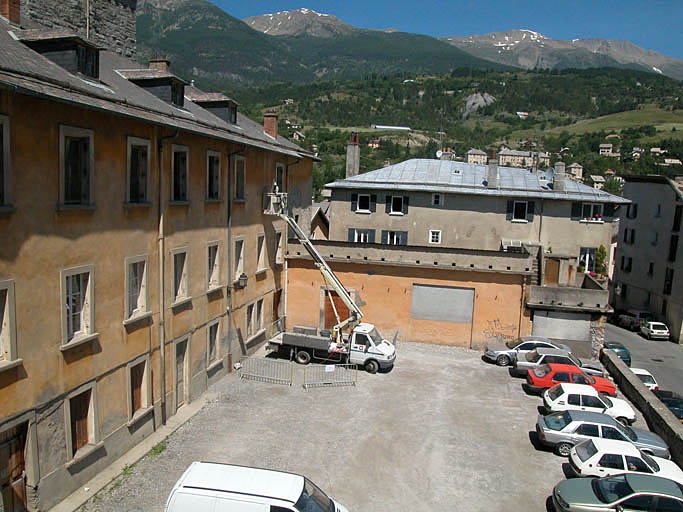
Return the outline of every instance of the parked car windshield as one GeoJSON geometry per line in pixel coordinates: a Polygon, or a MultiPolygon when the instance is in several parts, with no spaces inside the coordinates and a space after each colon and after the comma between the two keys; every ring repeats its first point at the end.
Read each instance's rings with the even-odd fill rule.
{"type": "Polygon", "coordinates": [[[651,469],[652,468],[654,472],[659,472],[660,468],[653,458],[647,454],[641,451],[640,453],[642,457],[651,469]]]}
{"type": "Polygon", "coordinates": [[[513,349],[522,343],[522,340],[518,339],[513,339],[505,342],[505,344],[509,349],[513,349]]]}
{"type": "Polygon", "coordinates": [[[599,500],[605,503],[612,503],[620,499],[633,493],[632,489],[627,483],[624,475],[616,476],[615,477],[592,480],[592,487],[595,494],[599,500]]]}
{"type": "Polygon", "coordinates": [[[335,512],[335,506],[331,499],[325,495],[326,494],[314,484],[306,478],[304,478],[304,487],[300,497],[294,506],[299,512],[335,512]]]}
{"type": "Polygon", "coordinates": [[[548,397],[553,401],[555,401],[558,397],[562,395],[562,389],[561,385],[557,384],[549,389],[548,393],[548,397]]]}
{"type": "Polygon", "coordinates": [[[656,384],[656,383],[652,376],[650,375],[637,374],[638,377],[643,383],[648,384],[656,384]]]}
{"type": "Polygon", "coordinates": [[[601,401],[605,403],[607,408],[609,408],[613,407],[613,403],[605,393],[601,392],[599,392],[599,397],[601,400],[601,401]]]}
{"type": "Polygon", "coordinates": [[[597,453],[597,449],[592,441],[593,440],[589,440],[576,445],[576,453],[582,462],[584,462],[591,457],[597,453]]]}
{"type": "Polygon", "coordinates": [[[621,424],[620,422],[616,422],[616,428],[626,437],[630,440],[634,442],[637,441],[637,436],[635,433],[629,426],[621,424]]]}
{"type": "Polygon", "coordinates": [[[544,364],[534,369],[533,371],[536,376],[536,377],[540,378],[544,377],[551,372],[551,368],[548,364],[544,364]]]}
{"type": "Polygon", "coordinates": [[[582,365],[582,361],[578,358],[574,356],[571,354],[569,354],[569,358],[575,366],[581,367],[582,365]]]}
{"type": "Polygon", "coordinates": [[[562,430],[572,421],[570,415],[567,411],[562,412],[558,412],[552,413],[548,415],[544,418],[546,424],[550,429],[558,431],[562,430]]]}

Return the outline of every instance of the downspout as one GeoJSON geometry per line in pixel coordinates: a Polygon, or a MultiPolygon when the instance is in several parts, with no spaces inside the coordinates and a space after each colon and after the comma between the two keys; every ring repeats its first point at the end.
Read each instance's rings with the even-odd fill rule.
{"type": "MultiPolygon", "coordinates": [[[[288,234],[289,228],[285,223],[282,236],[284,267],[284,279],[283,292],[284,298],[280,299],[283,300],[284,321],[282,327],[282,331],[286,330],[287,324],[288,298],[288,261],[286,255],[288,247],[288,234]]],[[[295,162],[291,163],[287,162],[285,169],[286,173],[286,181],[285,192],[289,192],[289,167],[296,165],[303,159],[297,158],[295,162]]],[[[289,211],[285,213],[289,215],[289,211]]]]}
{"type": "Polygon", "coordinates": [[[160,369],[161,420],[164,426],[166,423],[166,379],[165,342],[165,241],[163,194],[164,184],[163,175],[163,141],[175,138],[179,135],[179,129],[176,129],[175,134],[167,136],[163,136],[158,139],[157,146],[157,154],[159,171],[158,208],[158,244],[159,298],[160,317],[159,324],[160,369]]]}
{"type": "MultiPolygon", "coordinates": [[[[230,342],[228,358],[232,358],[232,339],[230,336],[230,331],[232,327],[232,309],[233,285],[234,281],[232,257],[232,235],[231,230],[232,214],[232,201],[231,190],[233,171],[232,156],[245,152],[247,146],[243,144],[242,149],[227,154],[228,160],[227,196],[226,201],[227,209],[226,213],[227,241],[227,275],[228,279],[227,288],[228,292],[227,309],[228,334],[230,342]]],[[[232,372],[232,360],[228,359],[228,371],[232,372]]],[[[245,164],[245,182],[246,180],[246,162],[245,164]]]]}

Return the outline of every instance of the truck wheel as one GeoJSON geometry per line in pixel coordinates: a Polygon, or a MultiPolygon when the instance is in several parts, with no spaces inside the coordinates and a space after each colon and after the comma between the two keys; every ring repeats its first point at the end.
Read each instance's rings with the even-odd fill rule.
{"type": "Polygon", "coordinates": [[[367,372],[371,374],[375,374],[378,371],[379,367],[378,363],[374,360],[370,360],[365,363],[365,368],[367,372]]]}
{"type": "Polygon", "coordinates": [[[305,350],[300,350],[296,353],[295,360],[300,364],[305,365],[309,364],[311,360],[311,356],[310,353],[305,350]]]}

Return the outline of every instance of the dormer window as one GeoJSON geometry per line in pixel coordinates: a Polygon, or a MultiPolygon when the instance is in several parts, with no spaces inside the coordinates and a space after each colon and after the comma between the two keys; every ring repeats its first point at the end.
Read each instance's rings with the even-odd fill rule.
{"type": "Polygon", "coordinates": [[[225,122],[233,125],[237,125],[237,113],[238,103],[231,99],[221,93],[205,92],[196,87],[193,84],[185,89],[185,97],[191,101],[225,122]]]}
{"type": "Polygon", "coordinates": [[[98,78],[99,60],[99,53],[96,49],[83,46],[77,46],[77,66],[78,72],[92,78],[98,78]]]}
{"type": "Polygon", "coordinates": [[[237,124],[237,106],[235,105],[231,105],[229,109],[229,118],[231,123],[233,124],[237,124]]]}
{"type": "Polygon", "coordinates": [[[184,85],[180,83],[172,83],[172,95],[171,100],[173,104],[180,107],[184,107],[184,85]]]}
{"type": "Polygon", "coordinates": [[[99,79],[99,48],[76,34],[55,30],[24,30],[16,33],[17,38],[30,48],[71,73],[80,74],[93,79],[99,79]]]}

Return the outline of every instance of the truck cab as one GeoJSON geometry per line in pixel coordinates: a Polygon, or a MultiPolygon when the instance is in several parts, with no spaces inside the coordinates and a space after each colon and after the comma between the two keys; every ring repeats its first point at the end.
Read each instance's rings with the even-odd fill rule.
{"type": "Polygon", "coordinates": [[[350,348],[349,355],[349,363],[354,364],[363,365],[369,373],[374,373],[380,368],[384,369],[392,367],[396,358],[396,350],[394,344],[383,338],[375,326],[369,323],[359,323],[349,335],[350,348]]]}

